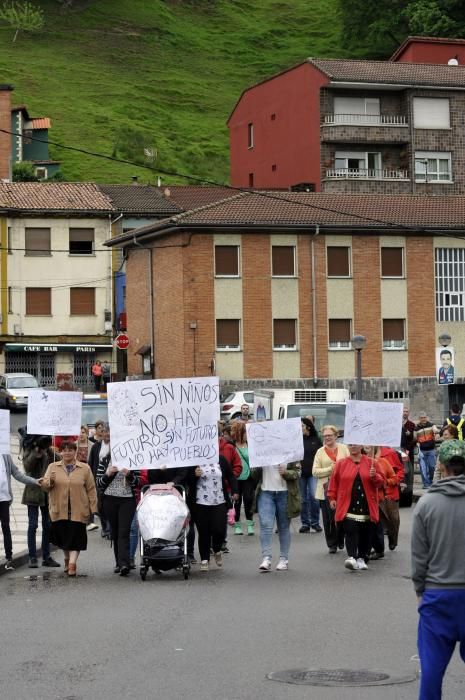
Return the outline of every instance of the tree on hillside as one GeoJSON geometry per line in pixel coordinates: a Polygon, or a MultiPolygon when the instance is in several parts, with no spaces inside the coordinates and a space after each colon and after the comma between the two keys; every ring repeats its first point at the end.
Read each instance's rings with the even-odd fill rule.
{"type": "Polygon", "coordinates": [[[16,30],[14,35],[13,42],[15,42],[18,35],[19,31],[30,32],[36,32],[41,30],[45,24],[44,13],[43,9],[34,5],[26,0],[11,0],[0,5],[0,20],[4,20],[8,24],[16,30]]]}
{"type": "Polygon", "coordinates": [[[464,35],[465,31],[465,6],[462,0],[417,0],[414,2],[409,2],[405,12],[408,19],[410,32],[412,34],[447,37],[459,37],[464,35]]]}
{"type": "Polygon", "coordinates": [[[459,37],[465,35],[465,5],[462,0],[390,0],[384,3],[377,0],[338,0],[342,26],[342,36],[345,44],[359,55],[383,58],[391,54],[407,35],[419,35],[459,37]]]}

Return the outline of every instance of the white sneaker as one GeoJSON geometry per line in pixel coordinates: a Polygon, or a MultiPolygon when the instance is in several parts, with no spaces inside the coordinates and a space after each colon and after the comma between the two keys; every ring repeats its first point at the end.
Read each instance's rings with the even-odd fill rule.
{"type": "Polygon", "coordinates": [[[200,564],[200,571],[203,572],[208,572],[209,570],[209,564],[208,560],[202,560],[200,564]]]}
{"type": "Polygon", "coordinates": [[[279,571],[287,571],[288,569],[288,560],[281,557],[276,567],[276,570],[279,571]]]}
{"type": "Polygon", "coordinates": [[[354,571],[359,569],[357,562],[354,557],[350,557],[345,560],[344,564],[345,568],[354,571]]]}
{"type": "Polygon", "coordinates": [[[214,557],[216,564],[218,567],[222,567],[223,566],[223,562],[222,553],[220,550],[220,552],[214,553],[214,557]]]}
{"type": "Polygon", "coordinates": [[[97,529],[98,529],[98,525],[95,523],[89,523],[91,524],[87,525],[87,531],[93,531],[97,529]]]}
{"type": "Polygon", "coordinates": [[[259,567],[259,571],[263,572],[267,572],[271,571],[271,559],[267,557],[265,557],[259,567]]]}
{"type": "Polygon", "coordinates": [[[362,558],[358,558],[356,562],[358,570],[367,570],[368,568],[368,567],[364,559],[362,558]]]}

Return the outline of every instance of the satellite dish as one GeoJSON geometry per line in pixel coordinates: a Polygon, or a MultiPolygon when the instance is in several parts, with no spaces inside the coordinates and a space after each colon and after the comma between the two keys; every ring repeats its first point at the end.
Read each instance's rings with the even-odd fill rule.
{"type": "Polygon", "coordinates": [[[452,58],[448,60],[448,65],[451,66],[458,66],[459,64],[457,58],[452,58]]]}

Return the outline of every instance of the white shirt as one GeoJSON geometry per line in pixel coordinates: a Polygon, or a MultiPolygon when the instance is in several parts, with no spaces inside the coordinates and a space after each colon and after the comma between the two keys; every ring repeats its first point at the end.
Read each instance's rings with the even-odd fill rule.
{"type": "Polygon", "coordinates": [[[213,506],[225,503],[225,499],[222,486],[222,473],[219,465],[211,464],[209,465],[201,465],[202,475],[198,480],[197,485],[196,504],[213,506]]]}
{"type": "Polygon", "coordinates": [[[0,453],[0,502],[11,502],[11,495],[9,489],[6,468],[5,461],[2,455],[0,453]]]}
{"type": "Polygon", "coordinates": [[[279,473],[279,466],[274,466],[272,467],[264,467],[262,471],[262,481],[261,490],[268,491],[283,491],[287,490],[287,482],[283,479],[279,473]]]}
{"type": "Polygon", "coordinates": [[[99,454],[99,462],[100,462],[109,454],[110,450],[110,443],[105,443],[102,439],[99,454]]]}

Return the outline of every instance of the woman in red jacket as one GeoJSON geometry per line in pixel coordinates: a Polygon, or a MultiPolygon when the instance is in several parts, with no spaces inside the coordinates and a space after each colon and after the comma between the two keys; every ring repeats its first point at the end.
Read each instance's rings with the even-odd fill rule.
{"type": "Polygon", "coordinates": [[[362,454],[362,445],[348,445],[350,456],[336,462],[330,481],[327,493],[331,508],[335,511],[335,519],[337,523],[343,521],[348,557],[345,562],[345,567],[353,571],[367,569],[366,561],[369,555],[371,531],[371,523],[379,522],[379,510],[377,489],[384,484],[384,478],[373,460],[362,454]]]}

